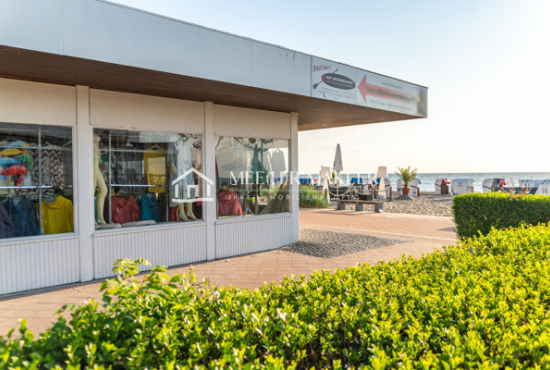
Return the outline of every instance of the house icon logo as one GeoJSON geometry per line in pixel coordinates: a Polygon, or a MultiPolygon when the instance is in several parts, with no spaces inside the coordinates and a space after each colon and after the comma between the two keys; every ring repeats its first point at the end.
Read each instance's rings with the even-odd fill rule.
{"type": "Polygon", "coordinates": [[[207,201],[213,201],[212,195],[212,188],[214,185],[214,181],[205,176],[199,171],[192,167],[170,183],[174,187],[174,191],[172,201],[174,203],[180,203],[180,204],[192,202],[207,201]],[[195,173],[200,179],[204,179],[206,184],[203,195],[203,197],[198,197],[200,185],[195,185],[193,180],[191,185],[187,180],[189,176],[193,176],[195,173]]]}

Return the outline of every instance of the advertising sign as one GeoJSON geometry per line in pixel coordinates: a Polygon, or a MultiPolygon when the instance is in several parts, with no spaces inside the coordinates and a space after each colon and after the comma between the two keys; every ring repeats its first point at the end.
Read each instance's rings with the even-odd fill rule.
{"type": "Polygon", "coordinates": [[[312,57],[311,77],[312,75],[311,97],[358,105],[415,116],[427,117],[427,89],[423,87],[398,80],[319,58],[312,57]]]}
{"type": "Polygon", "coordinates": [[[312,97],[320,98],[330,100],[347,103],[356,104],[356,69],[352,67],[313,57],[312,60],[312,97]]]}
{"type": "Polygon", "coordinates": [[[379,109],[423,117],[427,116],[427,93],[425,88],[402,81],[383,76],[374,73],[357,70],[357,75],[357,104],[379,109]]]}

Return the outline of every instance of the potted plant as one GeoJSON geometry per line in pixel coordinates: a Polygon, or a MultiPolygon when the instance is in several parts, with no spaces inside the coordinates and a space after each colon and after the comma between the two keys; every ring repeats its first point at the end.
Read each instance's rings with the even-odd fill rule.
{"type": "Polygon", "coordinates": [[[408,186],[410,182],[416,179],[417,173],[417,169],[412,170],[411,171],[410,166],[406,168],[402,168],[398,167],[398,171],[394,172],[399,176],[399,178],[403,180],[404,184],[403,191],[402,189],[403,195],[409,195],[410,190],[408,186]]]}

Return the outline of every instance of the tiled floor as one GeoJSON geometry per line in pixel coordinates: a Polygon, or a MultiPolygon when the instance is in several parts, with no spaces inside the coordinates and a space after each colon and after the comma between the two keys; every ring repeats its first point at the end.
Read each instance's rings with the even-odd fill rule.
{"type": "MultiPolygon", "coordinates": [[[[194,268],[198,280],[208,276],[211,285],[224,286],[234,285],[241,288],[253,289],[267,282],[280,280],[283,276],[291,274],[309,276],[314,270],[341,268],[354,265],[360,262],[373,263],[378,261],[399,258],[402,254],[418,257],[438,247],[456,242],[456,236],[453,230],[454,224],[450,218],[441,217],[389,214],[371,214],[363,212],[324,210],[300,210],[300,226],[305,228],[367,234],[382,237],[406,240],[410,242],[329,259],[307,256],[278,250],[203,263],[195,264],[194,268]]],[[[98,298],[99,281],[67,287],[40,291],[7,299],[0,299],[0,335],[4,335],[9,329],[18,327],[18,318],[26,318],[29,327],[36,333],[44,331],[51,323],[55,311],[64,304],[78,304],[93,297],[98,298]]],[[[169,269],[170,274],[188,272],[190,266],[169,269]]]]}

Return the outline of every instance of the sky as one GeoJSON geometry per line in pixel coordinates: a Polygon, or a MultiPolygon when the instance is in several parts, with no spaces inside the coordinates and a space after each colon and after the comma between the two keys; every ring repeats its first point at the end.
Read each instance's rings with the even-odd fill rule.
{"type": "Polygon", "coordinates": [[[254,1],[234,0],[116,0],[115,2],[219,30],[274,44],[422,85],[428,87],[428,118],[412,120],[299,132],[299,167],[301,173],[317,173],[321,165],[332,166],[337,143],[341,143],[344,173],[375,173],[378,166],[385,165],[390,173],[401,167],[411,166],[423,173],[498,172],[550,172],[550,0],[467,0],[458,2],[397,0],[387,1],[371,0],[334,2],[303,0],[254,1]]]}

